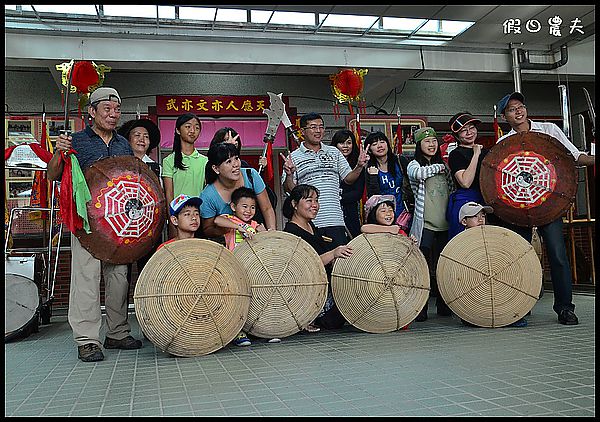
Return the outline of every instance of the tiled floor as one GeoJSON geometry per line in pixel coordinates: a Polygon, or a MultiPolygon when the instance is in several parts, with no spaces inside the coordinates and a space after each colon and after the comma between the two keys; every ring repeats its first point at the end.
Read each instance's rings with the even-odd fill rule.
{"type": "MultiPolygon", "coordinates": [[[[54,316],[50,325],[40,327],[40,332],[21,340],[5,344],[5,416],[144,416],[298,415],[471,416],[595,416],[595,307],[593,295],[576,295],[574,299],[581,324],[569,327],[558,324],[552,308],[552,292],[547,292],[534,308],[527,327],[487,329],[462,326],[458,318],[438,317],[431,303],[429,321],[411,324],[409,330],[383,334],[368,334],[349,326],[340,331],[293,335],[277,345],[258,340],[245,349],[230,345],[212,354],[195,358],[175,358],[157,350],[147,341],[142,349],[135,351],[106,350],[104,362],[84,363],[79,360],[66,317],[54,316]]],[[[131,315],[135,337],[141,337],[135,316],[131,315]]]]}

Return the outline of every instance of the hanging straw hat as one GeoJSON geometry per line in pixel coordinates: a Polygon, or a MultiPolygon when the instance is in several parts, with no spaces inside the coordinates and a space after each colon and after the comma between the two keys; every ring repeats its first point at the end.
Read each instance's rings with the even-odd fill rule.
{"type": "Polygon", "coordinates": [[[143,331],[150,341],[161,350],[175,355],[184,357],[206,355],[223,347],[233,340],[240,331],[246,319],[250,302],[250,290],[246,272],[229,250],[215,242],[201,239],[186,239],[176,241],[163,246],[152,256],[143,269],[136,283],[134,297],[136,316],[143,331]]]}
{"type": "Polygon", "coordinates": [[[244,330],[258,337],[267,338],[281,338],[300,332],[315,319],[323,307],[327,296],[327,277],[324,266],[318,254],[308,243],[299,237],[283,231],[258,232],[252,239],[236,247],[233,253],[248,274],[252,295],[248,316],[244,330]]]}
{"type": "Polygon", "coordinates": [[[505,228],[489,225],[483,225],[467,229],[450,240],[442,251],[438,263],[436,274],[439,290],[444,300],[455,314],[464,320],[478,326],[491,328],[505,326],[517,321],[527,314],[534,306],[541,290],[542,272],[540,261],[532,245],[516,233],[505,228]]]}
{"type": "Polygon", "coordinates": [[[413,321],[425,304],[429,296],[430,286],[429,272],[425,258],[415,243],[407,237],[383,233],[360,235],[347,244],[353,248],[353,253],[349,258],[336,260],[333,267],[331,282],[334,300],[342,315],[354,326],[369,333],[384,333],[398,330],[413,321]]]}

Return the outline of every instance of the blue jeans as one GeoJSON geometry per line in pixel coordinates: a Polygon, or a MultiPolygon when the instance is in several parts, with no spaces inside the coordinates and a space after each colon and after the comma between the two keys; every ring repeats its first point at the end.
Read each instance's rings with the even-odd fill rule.
{"type": "MultiPolygon", "coordinates": [[[[543,241],[548,257],[554,294],[554,302],[553,309],[557,314],[563,310],[569,310],[574,311],[575,306],[572,302],[572,278],[571,269],[566,250],[564,239],[562,217],[546,225],[537,227],[538,233],[543,241]]],[[[509,228],[516,232],[530,242],[532,237],[532,229],[524,227],[510,226],[509,228]]]]}

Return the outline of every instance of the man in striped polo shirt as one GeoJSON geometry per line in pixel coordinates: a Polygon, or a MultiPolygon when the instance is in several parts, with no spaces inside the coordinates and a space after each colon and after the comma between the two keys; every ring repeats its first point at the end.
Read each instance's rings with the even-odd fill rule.
{"type": "Polygon", "coordinates": [[[318,113],[309,113],[300,118],[300,125],[305,140],[301,143],[300,147],[284,158],[284,171],[282,177],[283,188],[286,192],[290,192],[296,184],[308,184],[316,187],[320,191],[319,199],[320,209],[313,223],[321,230],[323,235],[332,239],[332,249],[345,244],[349,241],[341,207],[339,190],[341,181],[350,184],[354,183],[363,170],[369,158],[365,150],[361,148],[356,168],[351,169],[346,159],[337,148],[322,143],[325,128],[323,119],[318,113]]]}

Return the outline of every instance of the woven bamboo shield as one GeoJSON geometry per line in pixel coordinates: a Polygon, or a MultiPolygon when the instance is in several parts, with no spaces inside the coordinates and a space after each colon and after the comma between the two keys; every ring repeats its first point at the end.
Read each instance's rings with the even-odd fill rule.
{"type": "Polygon", "coordinates": [[[485,225],[467,229],[450,240],[441,253],[436,272],[439,290],[444,300],[455,314],[466,321],[478,326],[491,328],[506,326],[522,318],[532,309],[538,299],[542,283],[542,269],[540,261],[532,245],[516,233],[503,227],[485,225]]]}
{"type": "Polygon", "coordinates": [[[135,286],[134,299],[136,315],[142,330],[151,342],[161,350],[177,356],[189,357],[209,354],[227,345],[240,331],[246,319],[250,302],[250,290],[246,272],[230,251],[218,243],[202,239],[185,239],[166,244],[153,255],[142,270],[135,286]]]}
{"type": "Polygon", "coordinates": [[[236,247],[233,253],[248,274],[252,295],[248,317],[243,329],[259,338],[282,338],[300,332],[315,319],[325,304],[328,282],[324,266],[318,254],[308,243],[299,237],[283,231],[258,232],[253,238],[236,247]]]}
{"type": "Polygon", "coordinates": [[[95,162],[86,169],[85,178],[92,197],[86,208],[92,233],[88,234],[83,230],[78,230],[75,234],[84,248],[97,259],[113,264],[125,264],[133,262],[150,252],[155,244],[159,241],[166,218],[166,199],[158,178],[146,163],[133,156],[111,156],[95,162]]]}
{"type": "Polygon", "coordinates": [[[577,188],[577,176],[574,158],[564,145],[553,137],[542,133],[530,132],[522,132],[510,136],[493,146],[482,162],[480,173],[480,186],[485,203],[493,207],[495,213],[503,220],[516,225],[528,227],[545,225],[564,215],[574,201],[577,188]]]}
{"type": "Polygon", "coordinates": [[[412,321],[418,314],[428,300],[430,288],[429,270],[424,256],[415,243],[406,237],[384,233],[377,234],[362,234],[353,239],[349,244],[354,250],[349,258],[335,260],[331,281],[334,300],[338,308],[347,321],[361,330],[372,333],[386,333],[400,329],[412,321]]]}

